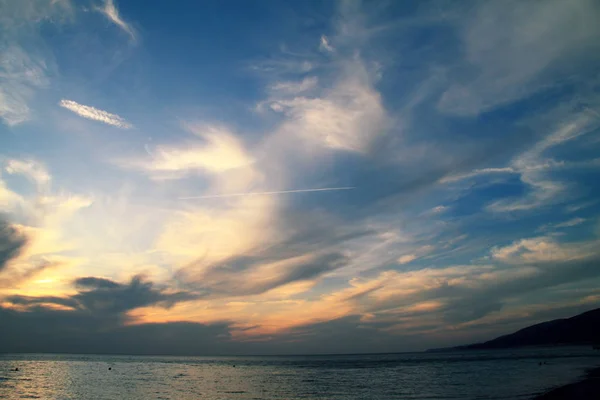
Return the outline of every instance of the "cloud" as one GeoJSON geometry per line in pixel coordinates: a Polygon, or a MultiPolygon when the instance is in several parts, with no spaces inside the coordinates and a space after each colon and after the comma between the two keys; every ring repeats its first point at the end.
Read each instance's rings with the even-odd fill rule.
{"type": "Polygon", "coordinates": [[[79,291],[79,293],[70,297],[76,301],[81,309],[96,313],[101,313],[120,314],[139,307],[158,304],[162,307],[168,308],[178,302],[192,300],[197,296],[188,292],[181,291],[169,293],[163,290],[155,289],[153,283],[144,281],[142,277],[136,276],[127,284],[121,284],[105,279],[101,279],[93,277],[79,278],[74,282],[79,291]]]}
{"type": "Polygon", "coordinates": [[[49,81],[46,75],[47,66],[43,59],[27,54],[22,48],[15,44],[0,50],[0,117],[7,126],[14,126],[31,119],[31,111],[28,104],[37,89],[43,88],[48,85],[49,81]]]}
{"type": "Polygon", "coordinates": [[[576,217],[559,223],[554,223],[546,224],[542,226],[537,230],[541,231],[547,231],[559,229],[575,227],[584,223],[587,221],[585,218],[576,217]]]}
{"type": "Polygon", "coordinates": [[[283,77],[293,74],[304,74],[314,70],[319,67],[319,63],[312,59],[305,59],[301,61],[284,58],[273,58],[270,59],[252,63],[248,66],[249,70],[262,76],[273,78],[274,76],[283,77]]]}
{"type": "Polygon", "coordinates": [[[168,308],[179,302],[192,300],[198,296],[188,292],[181,291],[175,292],[167,292],[163,290],[154,288],[153,282],[145,281],[141,276],[134,276],[127,285],[119,283],[104,278],[90,277],[78,278],[73,282],[79,293],[66,297],[37,297],[13,295],[5,297],[4,301],[16,305],[32,306],[46,304],[55,304],[68,307],[75,311],[88,312],[97,317],[125,317],[125,313],[136,308],[152,305],[168,308]]]}
{"type": "MultiPolygon", "coordinates": [[[[598,260],[598,253],[589,251],[585,255],[569,254],[565,249],[554,257],[548,257],[543,254],[548,247],[543,243],[518,243],[531,249],[517,261],[511,248],[504,252],[494,252],[496,259],[502,258],[503,262],[519,263],[519,267],[504,268],[495,266],[454,266],[436,269],[425,269],[400,273],[389,271],[383,273],[374,280],[354,280],[352,289],[348,289],[345,296],[355,293],[367,292],[360,300],[360,310],[371,314],[370,321],[375,323],[379,320],[399,320],[393,316],[403,312],[405,307],[422,302],[436,301],[437,306],[430,310],[432,317],[441,319],[451,326],[481,319],[489,314],[498,313],[509,299],[513,302],[524,301],[537,290],[550,288],[600,276],[593,266],[598,260]]],[[[436,327],[441,331],[447,331],[448,325],[440,322],[436,327]]],[[[417,318],[414,322],[424,324],[423,318],[417,318]]]]}
{"type": "Polygon", "coordinates": [[[366,152],[373,143],[375,139],[384,133],[386,128],[386,115],[379,93],[374,90],[365,76],[366,72],[357,61],[356,70],[321,97],[297,97],[290,99],[273,100],[270,104],[271,109],[276,112],[284,114],[288,119],[280,128],[281,135],[291,135],[310,140],[327,148],[355,152],[366,152]]]}
{"type": "Polygon", "coordinates": [[[226,174],[230,172],[235,173],[230,177],[232,182],[240,178],[241,187],[246,187],[245,180],[256,180],[256,173],[253,169],[254,158],[248,153],[240,139],[227,129],[218,126],[186,124],[186,129],[202,139],[201,141],[190,141],[184,145],[174,146],[158,146],[153,153],[150,160],[142,159],[122,162],[122,165],[144,170],[158,177],[180,177],[195,172],[199,172],[226,178],[226,174]]]}
{"type": "Polygon", "coordinates": [[[33,190],[20,182],[16,181],[14,187],[10,187],[4,180],[0,179],[0,213],[4,214],[11,221],[10,228],[26,241],[27,246],[22,246],[18,252],[13,255],[10,265],[0,279],[0,289],[18,290],[23,293],[44,290],[43,285],[36,284],[36,279],[42,278],[55,283],[56,289],[60,291],[61,272],[68,271],[82,263],[86,258],[79,255],[63,253],[76,249],[76,241],[70,234],[70,226],[73,216],[93,203],[90,198],[69,193],[65,191],[56,192],[52,187],[53,177],[41,162],[27,157],[26,159],[7,159],[3,168],[12,174],[23,174],[33,185],[33,190]],[[21,189],[26,194],[22,195],[15,192],[15,188],[21,189]]]}
{"type": "Polygon", "coordinates": [[[324,35],[322,35],[320,39],[320,41],[319,50],[327,52],[332,53],[336,50],[335,49],[329,42],[328,38],[324,35]]]}
{"type": "Polygon", "coordinates": [[[24,203],[25,201],[23,197],[8,188],[6,182],[0,178],[0,210],[4,211],[14,209],[16,209],[19,205],[24,203]]]}
{"type": "Polygon", "coordinates": [[[568,205],[565,208],[565,212],[570,213],[576,212],[583,209],[590,207],[596,204],[599,201],[593,200],[589,201],[586,201],[579,203],[568,205]]]}
{"type": "Polygon", "coordinates": [[[554,228],[564,228],[576,226],[586,222],[586,219],[582,218],[574,218],[555,225],[554,224],[554,228]]]}
{"type": "Polygon", "coordinates": [[[0,18],[0,80],[0,118],[5,125],[16,126],[33,118],[30,105],[38,90],[48,87],[50,81],[49,76],[55,72],[53,63],[44,50],[44,39],[39,30],[42,24],[48,22],[60,24],[71,19],[73,9],[69,1],[37,1],[33,2],[13,1],[2,1],[2,14],[0,18]]]}
{"type": "Polygon", "coordinates": [[[397,259],[399,264],[404,264],[409,263],[414,260],[418,258],[419,257],[415,254],[406,254],[408,255],[404,255],[397,259]]]}
{"type": "Polygon", "coordinates": [[[426,255],[427,254],[432,252],[436,248],[432,245],[422,245],[424,246],[417,247],[411,246],[411,250],[415,252],[413,253],[405,254],[399,257],[396,261],[400,264],[406,264],[411,262],[426,255]]]}
{"type": "Polygon", "coordinates": [[[200,144],[192,141],[182,144],[158,146],[149,158],[126,161],[120,164],[145,171],[153,177],[188,177],[195,171],[208,179],[203,193],[177,196],[181,198],[195,197],[223,200],[219,202],[186,203],[188,211],[173,214],[156,242],[156,249],[173,256],[176,264],[185,266],[178,276],[196,288],[232,296],[235,292],[250,295],[264,294],[300,281],[310,285],[329,273],[344,269],[345,265],[320,259],[328,255],[341,253],[328,249],[328,242],[332,247],[352,238],[342,228],[339,234],[322,228],[316,230],[303,227],[302,220],[308,217],[300,212],[297,220],[284,215],[284,210],[294,199],[251,196],[226,196],[231,193],[284,192],[291,190],[288,182],[302,175],[302,163],[314,163],[315,153],[312,149],[338,150],[357,153],[368,153],[369,149],[385,132],[388,117],[374,83],[376,77],[359,56],[340,55],[334,66],[340,71],[331,88],[319,87],[320,77],[305,74],[296,79],[278,79],[281,75],[275,74],[275,82],[266,86],[270,97],[259,106],[268,107],[283,115],[283,121],[251,148],[246,148],[238,137],[229,130],[215,125],[187,124],[183,127],[203,139],[200,144]],[[260,277],[263,272],[270,278],[260,277]],[[227,267],[234,262],[235,268],[227,267]]]}
{"type": "MultiPolygon", "coordinates": [[[[336,17],[340,21],[336,24],[335,39],[341,43],[339,50],[332,47],[328,38],[323,35],[320,40],[320,48],[331,55],[331,59],[324,65],[330,72],[323,75],[324,80],[317,76],[318,71],[296,69],[293,73],[289,68],[273,67],[284,76],[298,76],[301,81],[278,80],[270,86],[270,97],[258,104],[258,110],[269,110],[284,117],[283,120],[264,146],[271,151],[277,151],[269,147],[287,147],[300,148],[314,156],[319,149],[326,149],[364,154],[368,154],[378,140],[386,134],[391,124],[391,120],[383,104],[383,99],[376,86],[380,77],[376,62],[362,56],[363,41],[348,40],[361,27],[350,28],[356,24],[363,25],[364,21],[357,16],[361,10],[353,9],[349,10],[342,5],[336,17]]],[[[297,67],[308,61],[290,57],[287,62],[295,63],[297,67]]]]}
{"type": "Polygon", "coordinates": [[[514,155],[506,166],[475,169],[470,172],[445,175],[439,182],[443,184],[449,184],[465,180],[480,181],[488,184],[490,180],[480,180],[484,177],[497,176],[499,180],[509,176],[518,176],[526,190],[522,195],[497,199],[486,206],[486,210],[494,212],[525,212],[563,202],[573,199],[577,194],[575,186],[567,181],[556,179],[555,175],[559,172],[574,171],[597,168],[596,159],[568,160],[558,160],[553,157],[557,149],[564,148],[573,143],[578,143],[586,135],[591,134],[598,126],[598,121],[587,113],[575,111],[568,107],[560,106],[549,111],[545,118],[538,119],[535,124],[531,123],[533,130],[550,133],[541,135],[541,138],[524,150],[514,155]]]}
{"type": "Polygon", "coordinates": [[[37,185],[39,190],[45,190],[51,181],[51,177],[44,165],[37,161],[29,159],[25,160],[11,159],[6,162],[5,170],[10,174],[21,174],[33,181],[37,185]]]}
{"type": "Polygon", "coordinates": [[[65,260],[56,259],[50,256],[46,257],[36,257],[27,262],[22,262],[31,251],[31,246],[35,239],[31,234],[18,225],[12,224],[0,218],[0,296],[2,289],[16,289],[21,284],[48,270],[64,264],[65,260]]]}
{"type": "Polygon", "coordinates": [[[475,115],[526,97],[555,83],[575,67],[589,63],[585,56],[598,49],[596,38],[600,31],[593,21],[597,19],[600,11],[594,1],[583,1],[575,3],[554,0],[541,3],[527,3],[512,1],[509,6],[492,2],[481,2],[473,13],[460,22],[459,30],[465,50],[465,64],[459,67],[461,72],[472,71],[468,76],[473,76],[465,82],[452,84],[439,100],[438,107],[444,112],[465,116],[475,115]]]}
{"type": "Polygon", "coordinates": [[[238,198],[229,201],[225,204],[209,204],[193,207],[188,211],[175,213],[166,223],[164,229],[157,240],[156,248],[160,250],[176,256],[181,257],[180,261],[187,264],[199,258],[208,265],[238,255],[247,254],[257,247],[274,239],[276,231],[275,220],[278,202],[274,196],[251,196],[238,198]]]}
{"type": "Polygon", "coordinates": [[[270,91],[281,95],[295,95],[303,93],[311,90],[317,87],[318,82],[318,78],[313,76],[314,77],[307,77],[302,80],[298,82],[292,81],[277,82],[270,86],[270,91]]]}
{"type": "Polygon", "coordinates": [[[273,289],[293,283],[313,280],[344,265],[346,260],[344,256],[338,253],[328,253],[320,255],[303,255],[289,258],[277,257],[273,260],[269,260],[267,255],[259,255],[254,257],[242,256],[222,261],[215,265],[201,268],[201,274],[192,275],[195,269],[193,265],[188,267],[181,272],[187,282],[194,282],[196,286],[214,296],[240,296],[261,294],[273,289]]]}
{"type": "Polygon", "coordinates": [[[499,168],[486,168],[476,169],[468,173],[463,174],[446,176],[439,181],[442,183],[448,183],[465,179],[482,176],[494,174],[509,174],[518,173],[511,167],[501,167],[499,168]]]}
{"type": "Polygon", "coordinates": [[[9,223],[1,219],[0,220],[0,273],[2,273],[8,265],[10,261],[18,257],[27,243],[27,238],[23,235],[9,223]]]}
{"type": "Polygon", "coordinates": [[[67,109],[84,118],[97,121],[123,129],[130,129],[134,127],[126,121],[120,116],[89,106],[82,105],[71,100],[62,99],[59,103],[60,106],[67,109]]]}
{"type": "Polygon", "coordinates": [[[27,5],[22,2],[13,0],[4,0],[2,6],[5,11],[0,18],[2,28],[12,34],[16,31],[30,27],[25,25],[37,24],[44,21],[59,22],[70,17],[73,10],[73,6],[70,0],[41,0],[30,2],[27,5]]]}
{"type": "Polygon", "coordinates": [[[533,209],[556,202],[563,201],[569,186],[565,183],[554,180],[548,175],[558,164],[558,168],[564,168],[564,163],[559,163],[552,159],[545,158],[545,154],[551,149],[565,144],[593,131],[598,125],[597,121],[584,113],[572,115],[569,120],[560,122],[552,132],[536,143],[529,149],[515,157],[511,162],[510,168],[520,174],[521,181],[529,187],[529,192],[519,199],[504,199],[496,201],[488,205],[489,210],[499,212],[524,211],[533,209]]]}
{"type": "Polygon", "coordinates": [[[75,212],[92,204],[92,199],[85,196],[76,195],[63,191],[52,191],[52,176],[44,164],[38,160],[31,158],[22,159],[5,159],[3,169],[10,174],[18,174],[22,175],[35,185],[33,192],[26,195],[20,195],[13,189],[0,177],[0,211],[12,216],[26,225],[30,224],[32,228],[41,228],[49,224],[58,223],[71,215],[75,212]]]}
{"type": "Polygon", "coordinates": [[[597,241],[589,242],[560,244],[550,237],[542,236],[537,238],[524,239],[515,242],[510,245],[492,249],[492,257],[503,262],[513,264],[548,262],[564,262],[572,260],[589,258],[595,253],[594,249],[597,245],[597,241]]]}
{"type": "Polygon", "coordinates": [[[43,256],[37,257],[31,261],[23,262],[18,257],[0,278],[0,288],[2,293],[14,293],[16,292],[40,295],[49,291],[54,292],[62,286],[63,279],[57,278],[57,274],[61,270],[67,270],[78,265],[80,261],[73,257],[54,255],[43,256]]]}
{"type": "Polygon", "coordinates": [[[135,31],[130,24],[126,23],[121,17],[117,8],[115,5],[114,0],[104,0],[104,7],[100,8],[101,7],[95,8],[100,12],[109,20],[120,28],[129,35],[132,41],[135,42],[137,41],[137,35],[135,31]]]}
{"type": "MultiPolygon", "coordinates": [[[[556,76],[570,76],[569,82],[579,82],[581,77],[564,61],[567,47],[559,37],[556,55],[546,42],[559,28],[539,22],[563,19],[545,4],[531,12],[536,27],[529,27],[518,13],[482,2],[466,18],[460,5],[452,18],[403,16],[400,22],[377,24],[384,13],[359,10],[358,3],[341,3],[328,36],[313,33],[259,65],[263,96],[245,103],[247,112],[257,103],[258,113],[228,116],[227,127],[216,122],[182,124],[186,138],[162,131],[164,118],[141,121],[155,144],[144,152],[140,130],[94,149],[114,163],[98,169],[100,181],[78,182],[80,172],[67,156],[86,141],[69,142],[56,160],[54,150],[31,149],[45,161],[9,158],[0,187],[0,205],[27,243],[13,254],[7,246],[10,266],[3,269],[0,296],[8,298],[0,318],[10,321],[10,333],[0,332],[0,347],[76,351],[186,352],[228,350],[381,350],[402,349],[405,338],[415,344],[448,340],[442,336],[492,331],[491,322],[524,305],[566,298],[554,292],[599,276],[593,269],[596,242],[560,242],[579,228],[544,237],[532,232],[557,205],[586,195],[571,174],[599,164],[578,154],[594,156],[593,137],[596,116],[580,110],[590,97],[559,93],[544,100],[561,106],[516,104],[533,93],[553,86],[556,76]],[[458,21],[461,44],[449,35],[440,40],[426,32],[449,32],[458,21]],[[455,118],[480,114],[511,104],[511,112],[491,113],[484,118],[455,118]],[[131,187],[121,193],[102,193],[104,186],[118,189],[123,178],[131,187]],[[302,192],[352,187],[356,190],[316,194],[302,192]],[[502,32],[504,25],[521,31],[525,43],[517,43],[514,31],[502,32]],[[79,183],[92,193],[85,196],[68,190],[79,183]],[[498,58],[480,37],[490,32],[490,48],[498,47],[498,58]],[[61,173],[52,177],[43,165],[54,166],[61,173]],[[518,221],[500,212],[521,211],[518,221]],[[533,65],[516,60],[524,51],[533,65]],[[134,148],[135,156],[114,154],[134,148]],[[7,176],[20,173],[32,182],[7,176]],[[19,345],[19,334],[31,343],[19,345]],[[46,336],[61,338],[54,345],[46,336]],[[396,51],[384,49],[392,42],[396,51]],[[203,201],[179,201],[196,197],[203,201]]],[[[121,117],[64,99],[60,105],[81,116],[123,128],[133,127],[121,117]]],[[[102,2],[102,13],[135,41],[137,33],[120,17],[114,2],[102,2]]],[[[553,224],[552,230],[578,225],[578,218],[553,224]]],[[[551,3],[552,7],[567,10],[577,6],[551,3]]],[[[534,7],[515,4],[525,15],[534,7]]],[[[205,104],[175,109],[178,114],[205,104]]],[[[572,65],[589,65],[576,56],[572,65]]],[[[591,207],[581,216],[593,220],[591,207]]],[[[585,33],[583,47],[592,48],[585,33]]],[[[591,288],[581,296],[597,296],[591,288]]]]}

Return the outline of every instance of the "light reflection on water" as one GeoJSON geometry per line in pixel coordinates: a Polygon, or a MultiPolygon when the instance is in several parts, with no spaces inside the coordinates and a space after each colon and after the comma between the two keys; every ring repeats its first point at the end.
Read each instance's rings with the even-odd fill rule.
{"type": "Polygon", "coordinates": [[[0,398],[85,399],[371,399],[473,399],[477,398],[498,399],[527,398],[550,387],[566,383],[576,378],[586,368],[600,363],[599,353],[587,348],[564,348],[483,352],[330,356],[282,357],[171,357],[36,355],[0,355],[0,398]],[[545,360],[548,364],[540,367],[538,363],[545,360]],[[18,373],[9,370],[19,367],[18,373]]]}

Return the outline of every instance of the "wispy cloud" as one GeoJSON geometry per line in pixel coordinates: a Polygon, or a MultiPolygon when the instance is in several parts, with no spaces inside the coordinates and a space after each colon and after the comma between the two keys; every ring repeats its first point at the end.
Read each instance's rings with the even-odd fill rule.
{"type": "Polygon", "coordinates": [[[204,124],[185,124],[183,128],[193,135],[185,143],[161,145],[156,146],[151,153],[146,150],[143,157],[116,161],[116,163],[125,167],[140,170],[158,180],[183,178],[192,174],[203,174],[209,177],[218,184],[221,191],[228,191],[239,192],[249,189],[251,184],[256,182],[260,177],[260,173],[255,166],[256,160],[245,147],[243,141],[231,131],[221,126],[204,124]]]}
{"type": "Polygon", "coordinates": [[[545,224],[537,230],[542,231],[547,231],[556,229],[560,229],[574,227],[586,222],[587,220],[584,218],[577,217],[570,219],[563,222],[552,224],[545,224]]]}
{"type": "Polygon", "coordinates": [[[57,24],[71,20],[73,13],[73,8],[69,0],[61,1],[3,1],[1,5],[2,11],[0,18],[0,36],[2,40],[0,47],[0,118],[7,126],[15,126],[34,118],[30,105],[38,90],[49,86],[50,78],[55,73],[52,57],[48,57],[48,53],[39,25],[46,22],[57,24]]]}
{"type": "Polygon", "coordinates": [[[521,264],[541,262],[563,262],[587,258],[598,255],[597,249],[598,241],[566,243],[559,243],[554,238],[546,236],[534,237],[536,238],[523,239],[503,247],[496,247],[492,249],[491,254],[493,258],[502,262],[510,264],[521,264]]]}
{"type": "Polygon", "coordinates": [[[313,89],[317,86],[318,82],[318,78],[313,76],[314,77],[308,77],[299,82],[288,81],[282,82],[278,82],[272,85],[270,89],[273,92],[284,94],[291,94],[289,95],[299,94],[313,89]]]}
{"type": "Polygon", "coordinates": [[[14,45],[0,52],[0,117],[7,125],[12,126],[17,125],[30,119],[31,113],[28,103],[35,93],[35,90],[46,86],[49,82],[46,73],[47,66],[43,60],[33,57],[28,54],[19,46],[14,45]]]}
{"type": "Polygon", "coordinates": [[[123,129],[130,129],[134,127],[120,116],[112,113],[89,106],[83,105],[71,100],[62,99],[59,103],[60,106],[69,110],[84,118],[97,121],[123,129]]]}
{"type": "MultiPolygon", "coordinates": [[[[487,205],[486,210],[494,212],[524,212],[536,209],[540,207],[563,201],[568,197],[574,195],[574,191],[569,191],[573,186],[570,182],[556,178],[554,173],[562,171],[595,168],[599,165],[598,159],[568,160],[558,160],[552,151],[573,142],[588,134],[594,133],[598,126],[598,121],[588,113],[582,112],[566,111],[561,107],[550,112],[563,117],[534,127],[541,131],[551,131],[529,147],[513,156],[506,166],[475,169],[470,172],[448,175],[440,179],[440,183],[447,184],[459,181],[494,176],[501,178],[509,176],[517,176],[526,189],[523,195],[498,199],[487,205]]],[[[484,182],[489,183],[489,179],[484,182]]]]}
{"type": "Polygon", "coordinates": [[[331,52],[331,53],[335,51],[335,48],[329,43],[329,39],[324,35],[322,35],[320,40],[320,44],[319,47],[322,51],[331,52]]]}
{"type": "Polygon", "coordinates": [[[129,35],[134,42],[137,40],[137,35],[134,29],[126,22],[122,19],[116,6],[113,0],[105,0],[103,7],[96,9],[100,12],[113,23],[119,27],[125,32],[129,35]]]}
{"type": "Polygon", "coordinates": [[[355,152],[366,152],[377,138],[381,136],[386,130],[387,117],[380,95],[371,84],[369,74],[361,61],[357,60],[348,64],[348,75],[335,85],[333,89],[325,91],[321,96],[308,97],[300,96],[292,98],[273,99],[270,103],[270,108],[277,113],[281,113],[287,117],[287,121],[281,126],[280,131],[281,135],[301,137],[326,148],[355,152]]]}
{"type": "Polygon", "coordinates": [[[33,181],[38,185],[38,189],[45,189],[51,180],[51,177],[45,166],[39,162],[34,160],[24,160],[12,159],[7,161],[5,169],[10,174],[22,174],[33,181]]]}
{"type": "Polygon", "coordinates": [[[558,162],[551,158],[547,157],[545,153],[553,148],[574,140],[586,134],[594,131],[599,126],[595,119],[584,113],[580,113],[570,117],[568,121],[559,123],[552,132],[536,143],[531,148],[520,154],[513,159],[509,168],[520,174],[520,178],[523,183],[529,186],[529,192],[520,199],[506,199],[495,201],[487,207],[490,211],[504,212],[532,210],[540,206],[563,200],[565,194],[568,187],[567,183],[553,179],[549,174],[553,169],[565,168],[571,164],[575,167],[585,166],[587,163],[575,162],[558,162]]]}
{"type": "Polygon", "coordinates": [[[425,245],[417,248],[413,248],[411,253],[400,256],[396,261],[400,264],[406,264],[411,262],[432,252],[435,248],[431,245],[425,245]]]}
{"type": "Polygon", "coordinates": [[[68,233],[73,216],[93,203],[90,198],[55,190],[51,188],[52,177],[43,164],[33,159],[11,159],[6,161],[5,170],[10,174],[19,174],[24,176],[35,185],[33,189],[25,187],[24,195],[16,194],[15,189],[23,190],[22,182],[12,186],[0,179],[0,213],[13,223],[12,227],[27,239],[27,244],[12,261],[10,267],[0,281],[0,288],[21,288],[21,283],[34,292],[41,287],[31,280],[44,275],[54,283],[57,270],[67,270],[81,263],[84,258],[61,253],[75,248],[73,238],[68,233]]]}
{"type": "Polygon", "coordinates": [[[484,175],[499,174],[512,174],[517,172],[514,168],[510,167],[503,167],[499,168],[488,168],[476,169],[468,173],[446,176],[439,181],[442,183],[447,183],[484,175]]]}
{"type": "Polygon", "coordinates": [[[398,258],[398,263],[401,264],[406,264],[411,262],[418,258],[417,255],[413,254],[406,254],[408,255],[404,255],[398,258]]]}
{"type": "Polygon", "coordinates": [[[475,66],[478,72],[470,75],[470,81],[453,84],[442,96],[438,104],[441,111],[461,115],[475,115],[529,96],[549,85],[555,85],[561,72],[557,65],[562,65],[564,71],[574,65],[571,60],[591,51],[597,51],[597,39],[600,29],[594,22],[598,15],[594,1],[567,2],[553,0],[542,3],[526,3],[512,0],[509,5],[492,2],[481,2],[469,17],[462,21],[461,33],[466,53],[465,63],[457,68],[466,71],[475,66]]]}

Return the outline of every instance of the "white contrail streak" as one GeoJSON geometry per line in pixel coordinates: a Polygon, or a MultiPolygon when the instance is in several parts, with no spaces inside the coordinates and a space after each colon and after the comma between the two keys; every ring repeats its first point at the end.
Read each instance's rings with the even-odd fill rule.
{"type": "Polygon", "coordinates": [[[236,197],[256,195],[273,195],[294,193],[315,192],[328,191],[351,190],[356,188],[354,187],[334,187],[332,188],[303,189],[280,191],[256,192],[237,193],[231,194],[209,195],[205,196],[183,197],[179,197],[180,200],[202,199],[217,198],[232,197],[236,197]]]}
{"type": "Polygon", "coordinates": [[[67,109],[84,118],[97,121],[123,129],[129,129],[134,127],[124,119],[118,115],[90,106],[83,105],[71,100],[62,99],[59,103],[60,106],[67,109]]]}

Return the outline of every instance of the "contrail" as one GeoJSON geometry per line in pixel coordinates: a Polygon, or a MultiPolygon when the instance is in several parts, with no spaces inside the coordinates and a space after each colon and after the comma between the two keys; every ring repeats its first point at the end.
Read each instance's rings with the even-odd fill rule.
{"type": "Polygon", "coordinates": [[[202,199],[217,198],[232,197],[236,197],[256,195],[268,195],[287,194],[292,193],[315,192],[328,191],[351,190],[356,188],[354,187],[334,187],[330,188],[301,189],[281,191],[256,192],[236,193],[232,194],[210,195],[205,196],[183,197],[179,197],[180,200],[202,199]]]}

